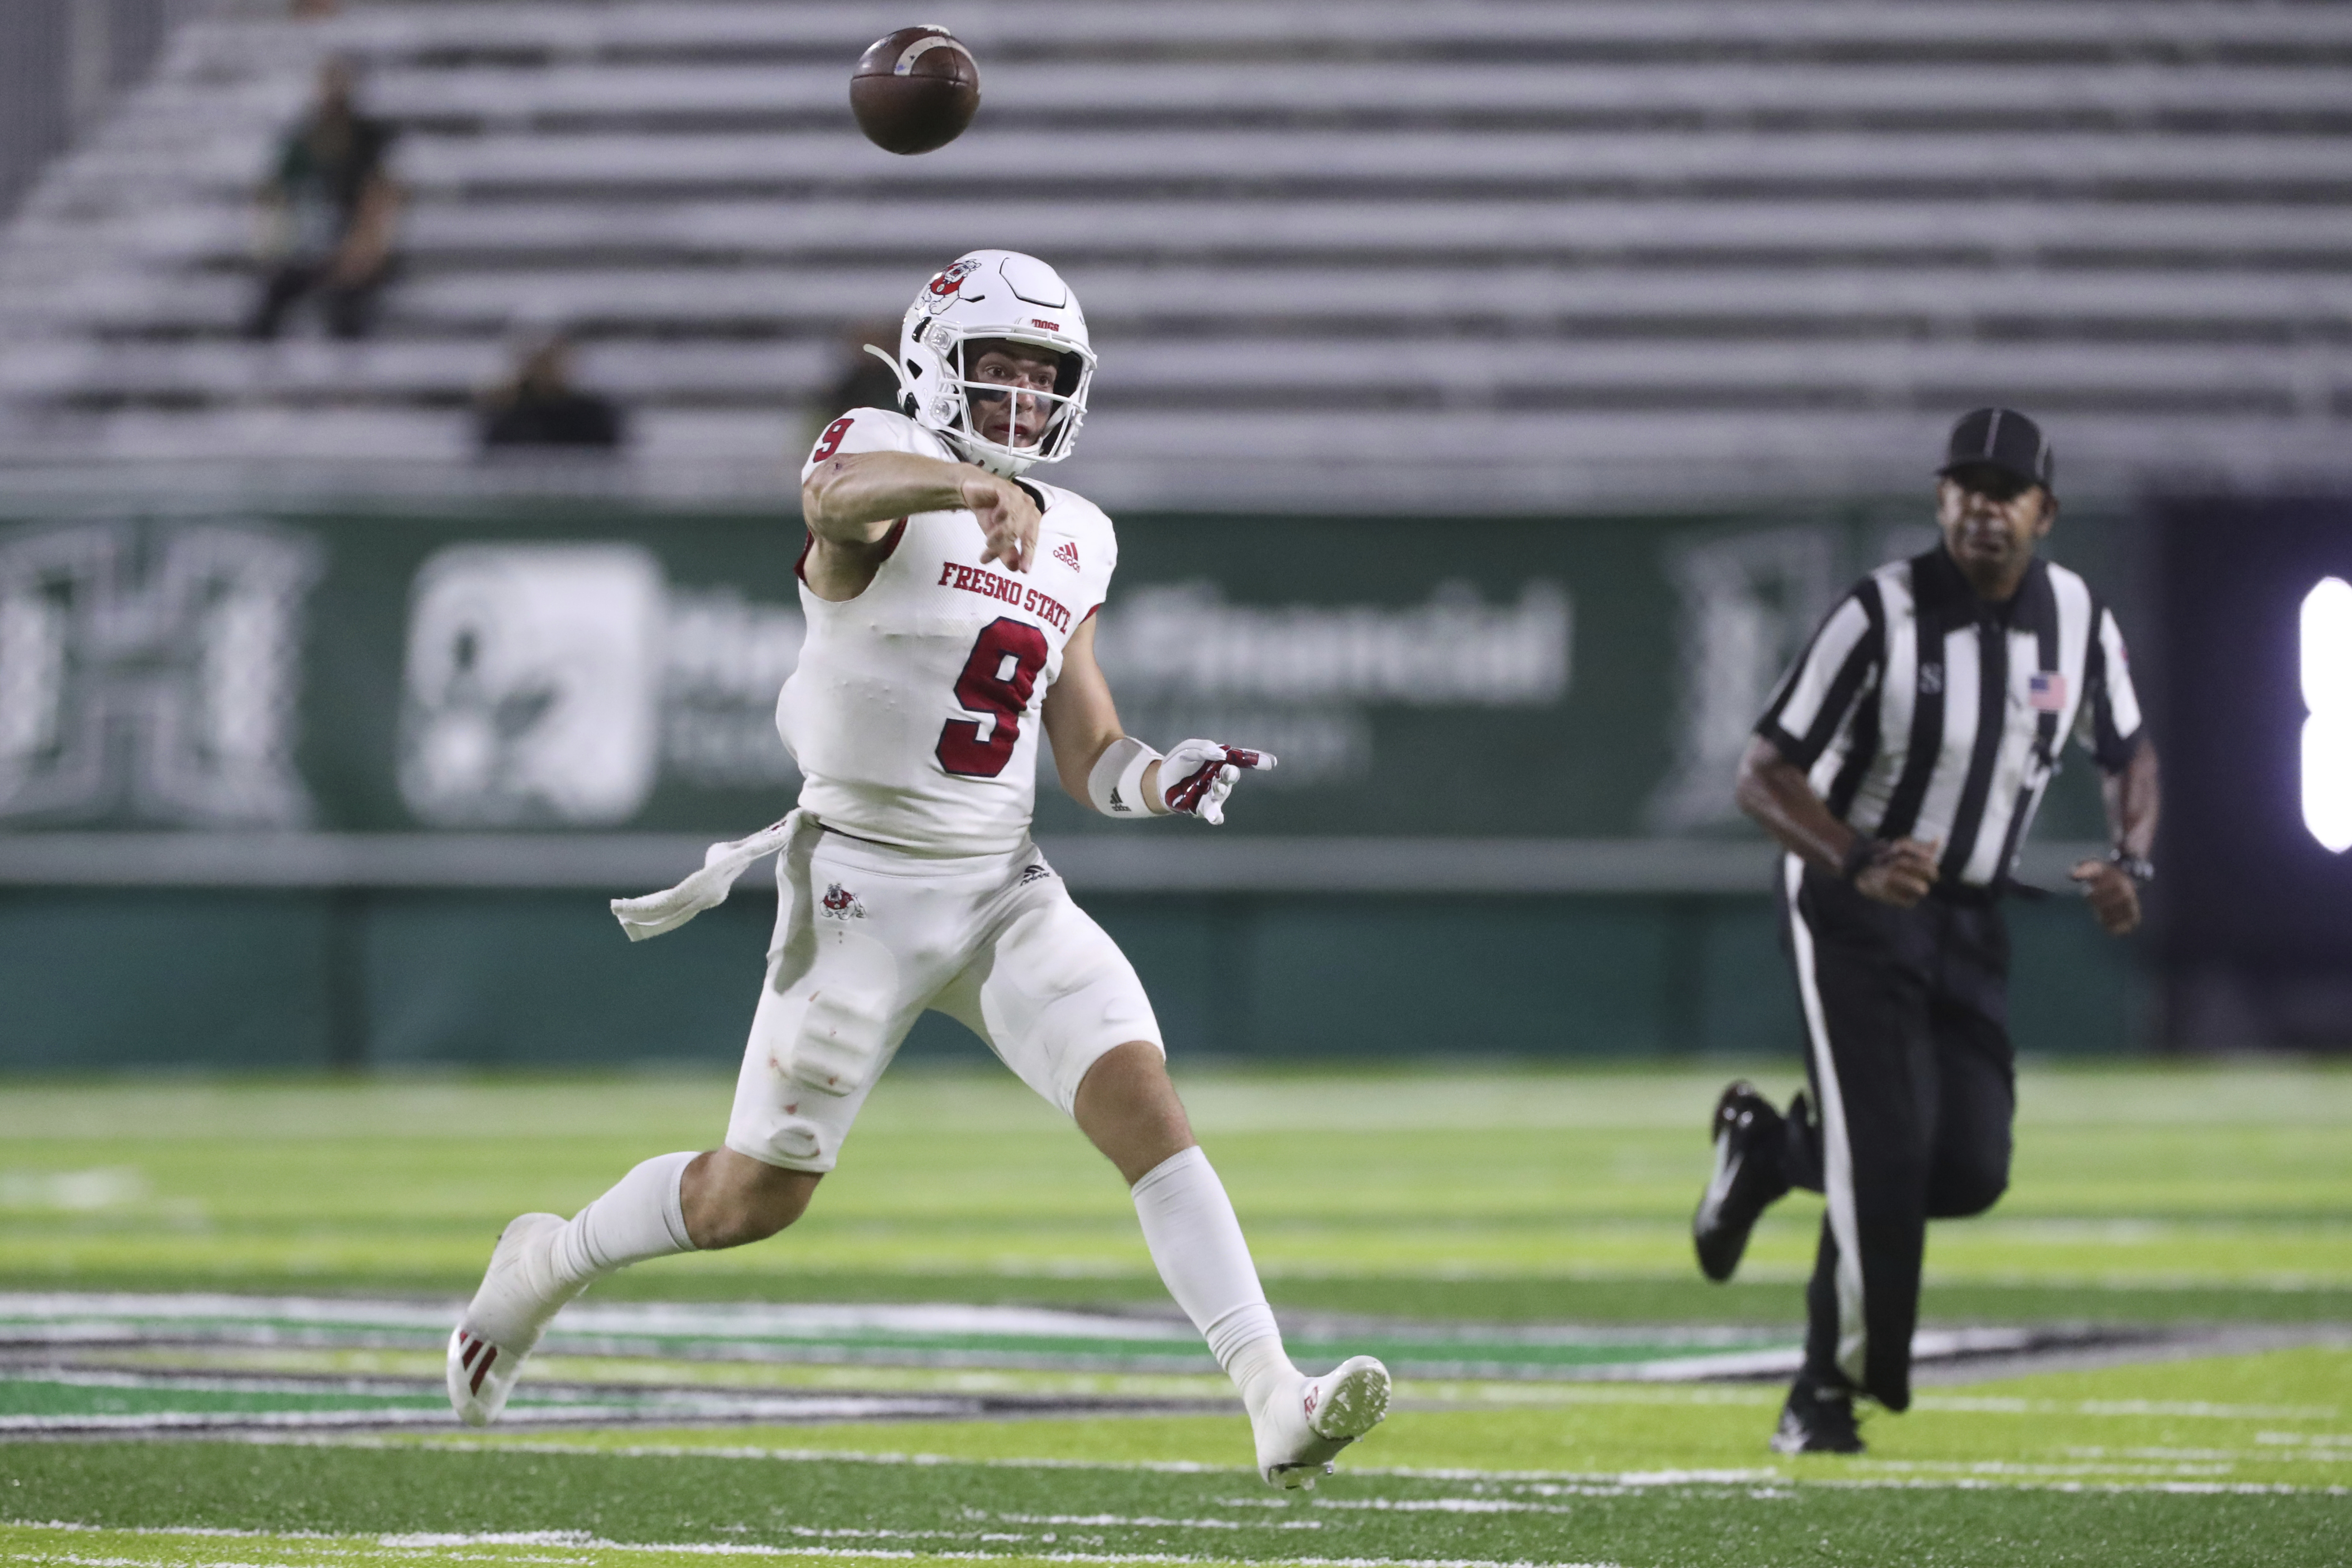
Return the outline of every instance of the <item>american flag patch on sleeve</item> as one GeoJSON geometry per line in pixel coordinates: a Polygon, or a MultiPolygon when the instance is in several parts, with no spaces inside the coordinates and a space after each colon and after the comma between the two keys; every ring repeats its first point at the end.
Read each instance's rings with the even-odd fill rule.
{"type": "Polygon", "coordinates": [[[2031,707],[2036,711],[2053,714],[2062,711],[2066,705],[2067,683],[2064,675],[2056,672],[2038,671],[2031,676],[2029,683],[2029,700],[2031,707]]]}

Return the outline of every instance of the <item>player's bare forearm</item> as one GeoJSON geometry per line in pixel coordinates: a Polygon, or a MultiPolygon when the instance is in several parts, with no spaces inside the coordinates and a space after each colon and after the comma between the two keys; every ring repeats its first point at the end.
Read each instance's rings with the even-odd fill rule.
{"type": "Polygon", "coordinates": [[[1816,868],[1838,875],[1858,835],[1833,816],[1812,788],[1805,772],[1786,759],[1770,741],[1759,735],[1752,737],[1740,762],[1735,785],[1735,800],[1740,808],[1785,847],[1816,868]]]}
{"type": "MultiPolygon", "coordinates": [[[[1043,716],[1059,778],[1066,793],[1082,804],[1089,803],[1088,778],[1093,766],[1111,743],[1125,736],[1108,682],[1095,654],[1096,617],[1083,621],[1065,647],[1062,670],[1043,703],[1043,716]]],[[[1147,766],[1142,781],[1147,801],[1157,801],[1158,763],[1147,766]]]]}
{"type": "Polygon", "coordinates": [[[1087,704],[1066,689],[1066,681],[1057,681],[1044,703],[1043,713],[1058,777],[1066,794],[1082,804],[1089,801],[1087,784],[1091,769],[1110,744],[1122,736],[1114,714],[1106,729],[1097,715],[1087,710],[1087,704]]]}
{"type": "MultiPolygon", "coordinates": [[[[1058,775],[1066,793],[1082,804],[1089,802],[1088,781],[1091,770],[1108,746],[1125,736],[1108,685],[1095,653],[1097,618],[1091,616],[1082,623],[1065,647],[1062,670],[1043,704],[1043,714],[1058,775]]],[[[1162,815],[1159,762],[1148,763],[1140,778],[1145,799],[1154,815],[1162,815]]]]}
{"type": "Polygon", "coordinates": [[[2116,773],[2103,776],[2102,790],[2113,843],[2120,852],[2139,858],[2148,858],[2152,853],[2161,805],[2160,769],[2153,742],[2142,734],[2127,764],[2116,773]]]}
{"type": "Polygon", "coordinates": [[[970,466],[904,452],[866,452],[833,457],[806,477],[802,487],[804,521],[817,538],[841,543],[870,543],[881,538],[897,521],[914,512],[952,510],[962,507],[962,486],[966,476],[982,472],[970,466]]]}
{"type": "Polygon", "coordinates": [[[1028,571],[1043,521],[1036,502],[1015,482],[974,466],[910,453],[881,451],[841,455],[829,459],[810,473],[803,484],[803,516],[814,536],[822,542],[854,546],[877,542],[896,521],[916,512],[969,510],[983,532],[982,563],[998,562],[1017,572],[1028,571]]]}

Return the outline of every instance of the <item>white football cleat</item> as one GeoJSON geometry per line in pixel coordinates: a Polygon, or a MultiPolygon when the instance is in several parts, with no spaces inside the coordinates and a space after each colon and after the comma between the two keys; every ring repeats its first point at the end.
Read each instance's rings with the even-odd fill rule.
{"type": "Polygon", "coordinates": [[[1270,1403],[1262,1417],[1254,1419],[1257,1463],[1266,1483],[1290,1489],[1312,1489],[1317,1475],[1331,1473],[1333,1457],[1383,1419],[1390,1401],[1390,1376],[1383,1363],[1370,1356],[1357,1356],[1318,1378],[1300,1377],[1291,1389],[1270,1403]]]}
{"type": "Polygon", "coordinates": [[[468,1426],[484,1426],[498,1419],[526,1361],[559,1309],[586,1288],[559,1284],[552,1262],[552,1245],[565,1220],[552,1214],[526,1214],[510,1222],[500,1234],[484,1279],[450,1339],[446,1363],[447,1390],[455,1414],[468,1426]]]}

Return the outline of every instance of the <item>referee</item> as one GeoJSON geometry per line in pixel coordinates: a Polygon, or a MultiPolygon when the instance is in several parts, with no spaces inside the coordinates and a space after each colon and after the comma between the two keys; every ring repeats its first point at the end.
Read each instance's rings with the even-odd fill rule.
{"type": "Polygon", "coordinates": [[[2000,905],[2024,836],[2071,732],[2101,767],[2115,854],[2071,871],[2106,931],[2134,930],[2158,817],[2158,779],[2114,616],[2079,575],[2035,555],[2056,519],[2051,446],[2032,420],[2011,409],[1969,412],[1953,429],[1937,488],[1938,548],[1870,573],[1832,610],[1776,692],[1738,768],[1737,802],[1785,847],[1780,904],[1809,1038],[1808,1082],[1784,1116],[1744,1081],[1727,1087],[1714,1113],[1715,1172],[1693,1222],[1698,1260],[1709,1279],[1729,1279],[1761,1210],[1792,1186],[1824,1192],[1827,1208],[1808,1295],[1808,1347],[1771,1445],[1781,1453],[1861,1451],[1853,1398],[1906,1409],[1927,1219],[1982,1213],[2008,1184],[2014,1103],[2013,1051],[2006,1028],[2009,942],[2000,905]]]}

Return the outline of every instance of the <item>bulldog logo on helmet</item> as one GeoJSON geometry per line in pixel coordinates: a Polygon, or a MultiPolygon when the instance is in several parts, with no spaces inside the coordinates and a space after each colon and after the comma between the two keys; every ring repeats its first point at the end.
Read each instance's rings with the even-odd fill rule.
{"type": "Polygon", "coordinates": [[[934,276],[927,287],[922,303],[928,312],[943,310],[958,297],[966,279],[981,269],[982,263],[977,258],[966,258],[958,260],[946,269],[934,276]]]}

